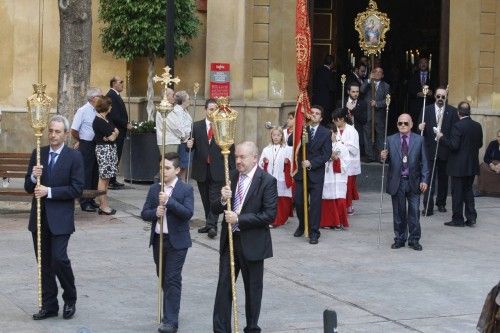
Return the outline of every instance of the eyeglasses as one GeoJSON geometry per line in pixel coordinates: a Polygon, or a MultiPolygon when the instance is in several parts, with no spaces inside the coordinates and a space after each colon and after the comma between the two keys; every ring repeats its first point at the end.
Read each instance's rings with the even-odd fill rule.
{"type": "Polygon", "coordinates": [[[436,99],[444,99],[442,100],[446,99],[446,96],[445,95],[436,95],[436,99]]]}
{"type": "Polygon", "coordinates": [[[397,125],[400,126],[409,126],[409,122],[398,122],[397,125]]]}

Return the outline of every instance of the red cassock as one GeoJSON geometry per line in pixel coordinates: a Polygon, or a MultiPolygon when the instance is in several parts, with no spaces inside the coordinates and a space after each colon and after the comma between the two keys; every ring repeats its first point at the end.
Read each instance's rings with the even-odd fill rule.
{"type": "Polygon", "coordinates": [[[274,222],[271,224],[275,227],[283,225],[287,222],[288,218],[293,216],[293,207],[292,188],[294,184],[293,179],[290,174],[291,170],[291,165],[292,151],[291,147],[285,146],[269,145],[263,149],[259,163],[259,166],[266,172],[272,175],[277,179],[278,194],[277,209],[277,213],[274,222]]]}
{"type": "Polygon", "coordinates": [[[340,155],[340,158],[331,162],[326,162],[325,175],[325,179],[321,209],[320,227],[333,227],[342,226],[346,228],[349,227],[346,201],[347,175],[347,170],[349,163],[347,159],[348,151],[346,147],[338,142],[333,144],[333,149],[338,151],[340,155]]]}
{"type": "Polygon", "coordinates": [[[346,201],[347,207],[351,207],[352,205],[352,201],[355,200],[359,200],[359,194],[357,190],[357,186],[356,182],[357,176],[355,175],[351,175],[353,176],[348,176],[347,185],[346,201]]]}

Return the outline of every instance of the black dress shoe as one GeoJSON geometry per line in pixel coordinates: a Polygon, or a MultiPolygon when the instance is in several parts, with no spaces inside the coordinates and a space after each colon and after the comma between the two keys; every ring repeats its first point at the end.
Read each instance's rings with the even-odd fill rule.
{"type": "Polygon", "coordinates": [[[474,227],[476,223],[476,221],[474,220],[467,220],[465,223],[466,226],[470,227],[474,227]]]}
{"type": "Polygon", "coordinates": [[[98,205],[95,201],[91,201],[90,203],[91,207],[98,209],[99,207],[99,203],[98,205]]]}
{"type": "Polygon", "coordinates": [[[403,247],[406,245],[403,243],[396,242],[391,245],[391,249],[398,249],[403,247]]]}
{"type": "Polygon", "coordinates": [[[88,204],[81,207],[82,212],[83,211],[88,212],[96,212],[96,207],[95,209],[92,205],[88,204]]]}
{"type": "Polygon", "coordinates": [[[298,227],[294,233],[294,237],[300,237],[304,234],[304,230],[299,228],[298,227]]]}
{"type": "Polygon", "coordinates": [[[314,244],[312,245],[318,244],[318,236],[316,235],[311,235],[310,239],[309,240],[309,244],[314,244]]]}
{"type": "Polygon", "coordinates": [[[432,210],[427,211],[427,215],[425,212],[425,208],[423,211],[422,209],[422,216],[432,216],[434,214],[432,210]]]}
{"type": "Polygon", "coordinates": [[[213,228],[210,228],[207,233],[207,236],[212,239],[216,237],[217,235],[217,230],[213,228]]]}
{"type": "Polygon", "coordinates": [[[48,311],[44,309],[41,309],[39,312],[32,315],[33,320],[41,320],[49,318],[58,316],[58,312],[56,311],[48,311]]]}
{"type": "Polygon", "coordinates": [[[73,317],[76,311],[76,306],[75,304],[69,305],[71,304],[64,304],[63,313],[63,318],[65,319],[69,319],[73,317]]]}
{"type": "Polygon", "coordinates": [[[465,223],[464,222],[450,221],[443,224],[447,226],[458,227],[464,227],[465,225],[465,223]]]}
{"type": "Polygon", "coordinates": [[[114,183],[109,183],[108,185],[108,189],[113,190],[120,189],[120,187],[115,185],[114,183]]]}
{"type": "Polygon", "coordinates": [[[115,182],[110,182],[110,184],[112,184],[117,187],[123,187],[124,185],[124,184],[117,181],[113,181],[115,182]]]}
{"type": "Polygon", "coordinates": [[[110,210],[112,211],[107,212],[101,209],[99,209],[98,212],[99,215],[113,215],[117,212],[116,211],[115,209],[110,210]]]}
{"type": "Polygon", "coordinates": [[[447,208],[446,210],[445,206],[438,206],[438,211],[441,212],[447,212],[447,208]]]}
{"type": "Polygon", "coordinates": [[[208,233],[208,231],[212,228],[208,226],[203,226],[205,227],[202,227],[198,229],[198,233],[208,233]]]}
{"type": "Polygon", "coordinates": [[[422,247],[419,243],[418,241],[416,242],[412,242],[410,243],[409,241],[408,246],[411,248],[417,251],[422,251],[422,247]]]}
{"type": "Polygon", "coordinates": [[[178,328],[170,324],[166,323],[162,323],[158,328],[158,332],[163,333],[176,333],[178,328]]]}

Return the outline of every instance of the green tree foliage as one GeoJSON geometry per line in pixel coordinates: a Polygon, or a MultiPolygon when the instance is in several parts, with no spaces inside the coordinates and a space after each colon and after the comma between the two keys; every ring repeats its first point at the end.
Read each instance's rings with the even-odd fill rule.
{"type": "MultiPolygon", "coordinates": [[[[129,61],[137,57],[150,56],[164,56],[166,26],[165,22],[166,12],[166,0],[100,0],[99,18],[104,24],[101,30],[101,38],[104,51],[110,52],[117,58],[123,58],[129,61]]],[[[196,8],[193,0],[175,0],[175,26],[174,30],[175,38],[175,57],[181,57],[189,53],[191,49],[189,41],[198,34],[200,23],[196,15],[196,8]]]]}

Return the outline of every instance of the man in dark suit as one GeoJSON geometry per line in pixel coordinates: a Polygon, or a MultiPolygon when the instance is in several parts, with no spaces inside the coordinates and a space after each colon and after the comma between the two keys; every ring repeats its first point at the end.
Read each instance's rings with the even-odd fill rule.
{"type": "Polygon", "coordinates": [[[431,81],[427,58],[423,57],[419,59],[418,66],[419,69],[409,78],[408,85],[408,98],[409,112],[412,118],[416,120],[422,118],[422,113],[424,97],[423,92],[423,86],[427,85],[429,88],[426,99],[426,106],[432,104],[433,88],[431,81]]]}
{"type": "Polygon", "coordinates": [[[475,176],[479,174],[479,150],[483,144],[483,135],[481,125],[470,118],[471,108],[469,102],[461,102],[458,106],[458,113],[459,121],[454,124],[449,137],[444,136],[441,132],[437,134],[436,139],[441,140],[441,144],[448,147],[450,151],[447,168],[448,175],[451,176],[452,209],[453,213],[452,217],[452,221],[444,223],[448,226],[461,227],[465,225],[472,227],[476,224],[477,215],[472,187],[475,176]],[[465,205],[465,216],[466,220],[464,224],[464,203],[465,205]]]}
{"type": "MultiPolygon", "coordinates": [[[[303,176],[302,167],[307,168],[307,181],[309,198],[305,198],[309,201],[309,242],[311,244],[317,244],[320,236],[319,228],[321,213],[321,204],[323,189],[325,167],[325,163],[330,159],[332,152],[332,147],[331,134],[329,130],[321,125],[322,115],[323,110],[321,106],[312,106],[310,124],[307,128],[308,134],[308,142],[306,145],[306,160],[302,161],[302,154],[298,153],[298,168],[294,178],[296,182],[295,201],[295,207],[299,221],[299,225],[294,234],[295,238],[304,235],[304,215],[303,176]]],[[[293,145],[293,134],[288,138],[288,145],[293,145]]]]}
{"type": "Polygon", "coordinates": [[[76,308],[77,293],[71,263],[66,251],[71,234],[75,231],[74,218],[75,200],[81,196],[84,188],[84,165],[81,153],[68,147],[64,143],[68,136],[70,128],[68,120],[59,114],[50,119],[48,129],[49,146],[42,147],[40,153],[40,166],[36,166],[36,151],[33,151],[25,179],[24,187],[27,193],[34,194],[29,222],[29,229],[32,233],[34,248],[37,255],[37,207],[36,198],[41,198],[41,223],[42,307],[39,312],[33,315],[33,320],[41,320],[58,315],[59,307],[57,297],[58,290],[56,276],[63,290],[62,297],[64,301],[63,318],[68,319],[74,315],[76,308]],[[40,177],[40,186],[36,185],[36,177],[40,177]]]}
{"type": "Polygon", "coordinates": [[[394,249],[404,247],[408,238],[408,245],[415,250],[421,251],[422,247],[419,242],[421,235],[419,207],[420,201],[420,193],[426,192],[429,182],[429,171],[424,139],[420,136],[410,131],[413,125],[411,117],[407,114],[401,114],[398,119],[398,127],[399,133],[392,135],[387,138],[387,149],[382,151],[380,155],[382,160],[388,160],[389,165],[388,172],[386,189],[387,193],[391,195],[392,199],[395,238],[391,248],[394,249]]]}
{"type": "MultiPolygon", "coordinates": [[[[349,87],[352,83],[356,83],[361,87],[366,80],[367,68],[363,63],[359,62],[358,62],[352,72],[349,73],[346,80],[346,92],[348,92],[349,88],[349,87]]],[[[360,95],[359,97],[360,99],[364,99],[364,95],[360,95]]]]}
{"type": "Polygon", "coordinates": [[[445,88],[441,87],[436,89],[435,98],[436,102],[425,109],[424,120],[420,114],[418,130],[423,132],[429,164],[429,169],[432,170],[436,153],[436,148],[438,149],[434,175],[431,190],[424,194],[422,214],[426,216],[433,216],[434,206],[434,198],[436,179],[437,177],[437,189],[436,202],[439,212],[446,212],[446,201],[448,193],[448,184],[449,178],[446,170],[449,153],[449,149],[446,145],[441,145],[437,148],[436,134],[439,130],[447,137],[450,135],[452,126],[459,119],[455,107],[444,104],[447,99],[447,92],[445,88]],[[428,204],[428,210],[426,214],[425,210],[428,204]]]}
{"type": "Polygon", "coordinates": [[[162,185],[158,183],[151,185],[141,215],[144,220],[152,222],[150,238],[150,243],[153,247],[153,257],[156,267],[157,276],[159,271],[159,236],[161,232],[159,221],[163,215],[163,247],[162,251],[163,261],[163,319],[158,331],[162,333],[175,333],[178,329],[178,321],[181,297],[182,281],[182,270],[188,250],[192,245],[189,229],[189,222],[194,212],[194,202],[193,187],[179,180],[178,175],[180,171],[179,162],[179,155],[175,152],[165,153],[164,166],[164,192],[160,191],[162,185]]]}
{"type": "Polygon", "coordinates": [[[359,135],[360,151],[363,151],[364,145],[363,127],[367,122],[367,106],[366,101],[360,98],[360,85],[356,82],[352,81],[347,87],[348,97],[344,104],[339,107],[348,109],[347,123],[354,126],[359,135]]]}
{"type": "MultiPolygon", "coordinates": [[[[123,100],[120,94],[123,90],[123,85],[124,81],[118,76],[114,76],[110,81],[110,89],[106,95],[112,99],[112,109],[108,116],[108,118],[116,127],[119,131],[119,134],[116,140],[118,160],[118,165],[119,167],[124,142],[127,132],[127,130],[133,128],[129,122],[127,111],[123,100]]],[[[109,189],[116,189],[125,185],[116,181],[116,177],[110,178],[109,189]]]]}
{"type": "Polygon", "coordinates": [[[383,149],[384,138],[385,134],[386,98],[387,94],[390,94],[390,88],[389,84],[383,81],[384,73],[383,69],[380,67],[375,67],[370,75],[370,79],[365,82],[361,87],[360,92],[365,95],[365,99],[368,105],[367,112],[367,121],[364,127],[364,143],[367,162],[371,162],[375,161],[375,156],[374,147],[379,151],[383,149]],[[372,144],[372,106],[374,109],[374,116],[375,142],[372,144]],[[372,87],[372,82],[373,82],[375,94],[373,96],[372,87]]]}
{"type": "Polygon", "coordinates": [[[259,156],[257,146],[252,142],[244,142],[236,146],[235,152],[237,172],[233,172],[230,178],[232,182],[222,188],[220,198],[212,203],[212,209],[216,215],[224,212],[224,220],[220,240],[220,252],[219,277],[215,301],[213,319],[213,332],[218,333],[224,333],[231,332],[231,306],[232,302],[229,255],[228,230],[227,226],[224,222],[229,223],[233,233],[235,275],[238,276],[240,269],[244,280],[246,326],[243,332],[261,332],[258,322],[260,312],[263,287],[264,260],[273,256],[269,225],[274,221],[278,196],[276,179],[259,168],[257,164],[259,156]],[[227,210],[227,200],[231,200],[233,210],[227,210]]]}
{"type": "MultiPolygon", "coordinates": [[[[204,210],[206,222],[205,226],[198,229],[198,233],[207,233],[209,238],[214,238],[217,234],[217,226],[219,215],[213,213],[210,207],[210,203],[218,199],[225,180],[224,169],[224,160],[219,147],[216,143],[211,122],[207,118],[193,123],[193,130],[192,137],[187,142],[187,148],[193,148],[192,178],[197,181],[198,187],[204,210]]],[[[213,99],[207,99],[205,103],[206,116],[217,109],[217,102],[213,99]]],[[[229,169],[234,170],[234,146],[231,146],[231,152],[229,158],[229,169]]]]}
{"type": "Polygon", "coordinates": [[[331,55],[326,55],[324,59],[324,64],[316,69],[313,78],[313,85],[312,104],[322,106],[324,111],[323,120],[322,124],[329,124],[331,121],[331,114],[335,106],[336,96],[338,92],[337,85],[337,78],[333,71],[334,61],[334,57],[331,55]]]}

